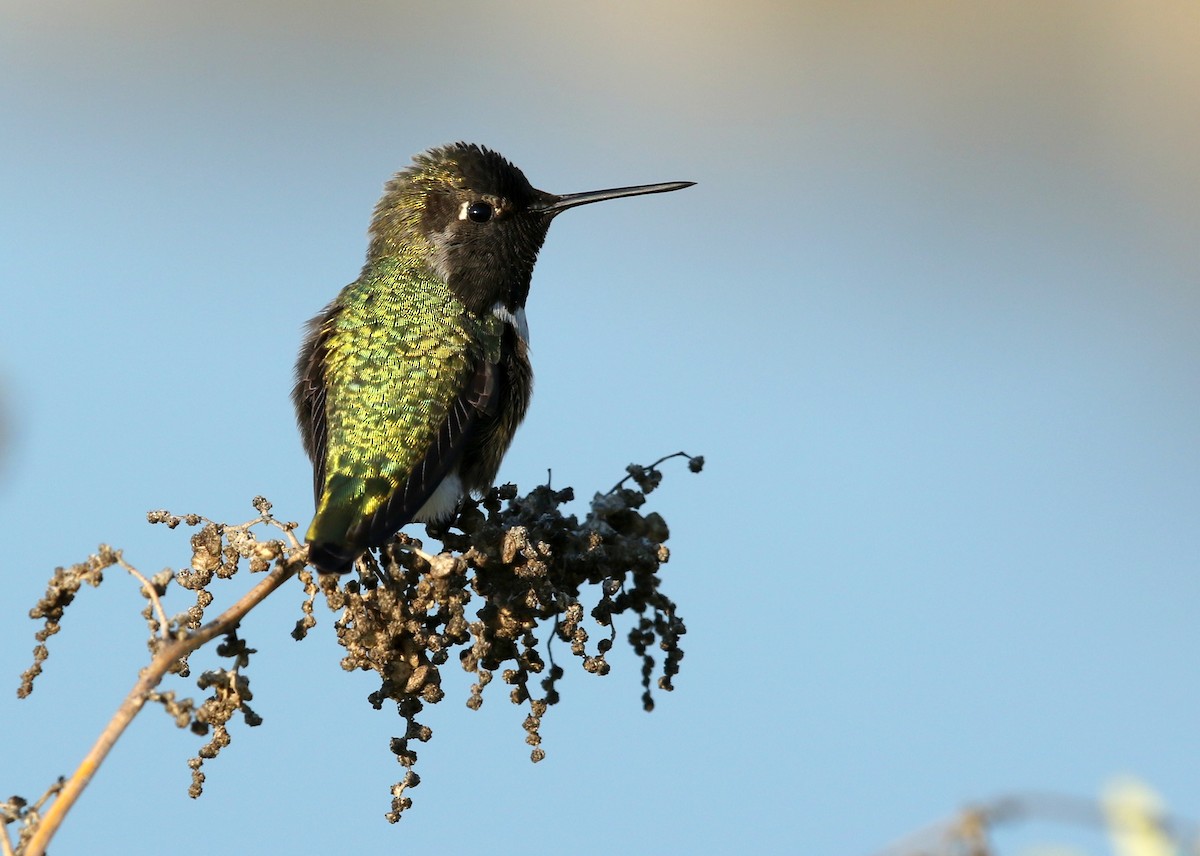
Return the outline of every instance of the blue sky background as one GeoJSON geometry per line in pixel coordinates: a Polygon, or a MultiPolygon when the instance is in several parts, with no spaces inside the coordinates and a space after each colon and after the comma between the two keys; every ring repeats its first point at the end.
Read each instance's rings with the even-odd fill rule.
{"type": "MultiPolygon", "coordinates": [[[[297,586],[277,593],[243,624],[258,653],[249,671],[263,728],[237,728],[196,804],[185,795],[196,739],[149,709],[119,744],[55,842],[55,853],[264,852],[422,852],[481,843],[490,851],[868,853],[973,801],[1025,789],[1091,795],[1118,772],[1145,777],[1180,814],[1200,814],[1196,606],[1200,592],[1200,9],[1193,2],[683,2],[414,4],[63,2],[6,1],[0,7],[0,237],[6,334],[0,339],[0,574],[0,669],[14,691],[37,627],[24,616],[52,571],[110,541],[146,573],[188,560],[187,533],[144,524],[148,508],[245,520],[254,494],[267,494],[282,517],[308,522],[311,480],[287,400],[301,328],[361,267],[368,217],[384,181],[418,150],[462,138],[495,147],[555,193],[686,178],[699,184],[686,192],[588,207],[556,220],[536,270],[529,309],[537,392],[500,477],[531,488],[547,471],[585,495],[613,484],[626,465],[682,448],[709,459],[703,476],[673,468],[651,503],[673,526],[666,585],[690,627],[678,690],[644,715],[632,655],[601,680],[573,671],[543,725],[547,760],[530,765],[518,711],[497,691],[477,714],[463,707],[469,680],[447,669],[447,701],[429,711],[415,806],[398,828],[382,820],[399,769],[386,747],[400,720],[365,703],[373,679],[341,672],[328,613],[303,645],[288,638],[301,597],[297,586]]],[[[146,659],[137,585],[116,572],[72,607],[33,698],[0,694],[0,790],[32,797],[79,761],[146,659]]]]}

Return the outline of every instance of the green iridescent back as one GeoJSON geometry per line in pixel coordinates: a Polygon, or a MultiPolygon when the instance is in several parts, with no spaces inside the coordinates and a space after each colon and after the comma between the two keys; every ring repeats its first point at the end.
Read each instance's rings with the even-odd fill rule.
{"type": "Polygon", "coordinates": [[[306,536],[309,541],[341,540],[356,522],[371,518],[404,485],[429,450],[459,396],[468,385],[481,361],[498,361],[502,322],[490,315],[481,318],[468,310],[433,272],[423,266],[411,266],[394,259],[377,261],[339,295],[320,335],[324,344],[324,447],[317,513],[306,536]]]}

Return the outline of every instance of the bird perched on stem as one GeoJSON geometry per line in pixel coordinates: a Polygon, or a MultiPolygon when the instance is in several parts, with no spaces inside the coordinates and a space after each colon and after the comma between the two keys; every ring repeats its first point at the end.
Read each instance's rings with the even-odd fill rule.
{"type": "Polygon", "coordinates": [[[358,279],[349,285],[312,321],[298,358],[293,399],[306,451],[313,462],[316,513],[307,533],[311,562],[322,572],[346,572],[365,550],[382,545],[409,521],[436,522],[450,518],[465,493],[489,488],[529,404],[532,385],[525,307],[536,257],[553,218],[569,208],[614,198],[682,189],[692,182],[674,182],[562,195],[535,190],[521,171],[497,153],[478,145],[459,143],[425,151],[388,182],[373,215],[366,262],[358,279]]]}

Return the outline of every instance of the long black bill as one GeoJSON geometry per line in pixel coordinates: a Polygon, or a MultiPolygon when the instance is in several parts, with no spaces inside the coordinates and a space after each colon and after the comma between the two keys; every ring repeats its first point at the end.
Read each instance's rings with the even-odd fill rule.
{"type": "Polygon", "coordinates": [[[646,185],[626,187],[553,196],[548,194],[544,201],[531,206],[530,210],[538,213],[555,214],[576,206],[602,201],[630,196],[669,192],[692,186],[696,182],[680,181],[646,185]]]}

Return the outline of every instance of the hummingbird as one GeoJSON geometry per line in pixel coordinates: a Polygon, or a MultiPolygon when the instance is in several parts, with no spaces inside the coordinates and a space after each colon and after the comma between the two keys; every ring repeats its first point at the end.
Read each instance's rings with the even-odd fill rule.
{"type": "Polygon", "coordinates": [[[437,523],[450,519],[467,493],[480,494],[490,487],[531,399],[532,377],[525,306],[535,261],[553,218],[569,208],[611,199],[679,190],[694,183],[681,181],[558,195],[534,189],[520,169],[490,148],[461,142],[427,150],[389,180],[372,216],[365,264],[359,276],[310,322],[297,362],[293,399],[304,447],[313,464],[316,513],[306,534],[310,561],[320,572],[345,573],[365,550],[383,545],[408,522],[437,523]]]}

